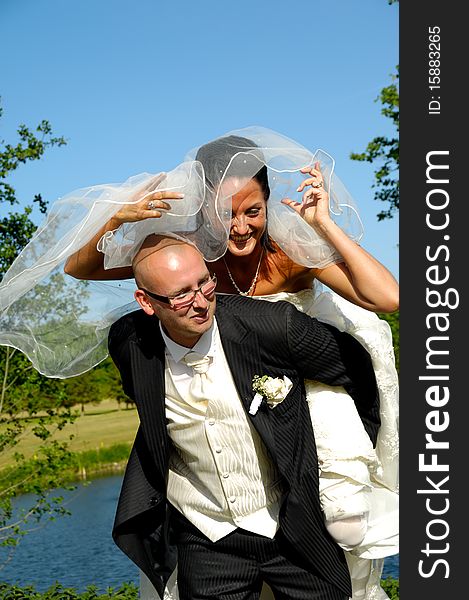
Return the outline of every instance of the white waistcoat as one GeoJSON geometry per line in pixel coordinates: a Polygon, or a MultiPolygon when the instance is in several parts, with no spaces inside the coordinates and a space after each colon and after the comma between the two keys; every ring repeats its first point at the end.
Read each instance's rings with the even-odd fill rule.
{"type": "Polygon", "coordinates": [[[197,408],[184,401],[191,378],[187,367],[175,361],[170,352],[166,353],[165,383],[167,428],[174,447],[171,455],[168,488],[168,500],[190,521],[212,541],[217,541],[238,527],[273,539],[278,527],[278,516],[282,490],[277,471],[271,460],[263,443],[248,418],[239,398],[219,337],[215,323],[209,354],[214,358],[210,368],[210,378],[214,382],[207,408],[197,408]]]}

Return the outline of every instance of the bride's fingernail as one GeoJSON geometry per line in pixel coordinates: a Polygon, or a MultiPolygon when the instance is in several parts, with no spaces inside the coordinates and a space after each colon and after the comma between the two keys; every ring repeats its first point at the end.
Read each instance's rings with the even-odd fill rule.
{"type": "Polygon", "coordinates": [[[296,191],[299,192],[301,190],[301,186],[299,186],[296,191]]]}

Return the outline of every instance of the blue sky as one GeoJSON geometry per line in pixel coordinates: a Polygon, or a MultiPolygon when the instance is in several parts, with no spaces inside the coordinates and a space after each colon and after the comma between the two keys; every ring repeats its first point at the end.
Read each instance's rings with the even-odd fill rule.
{"type": "Polygon", "coordinates": [[[398,277],[398,218],[378,223],[376,214],[386,206],[373,200],[373,166],[350,160],[350,151],[362,151],[374,136],[394,134],[389,120],[382,116],[376,98],[398,63],[398,5],[388,5],[387,0],[330,0],[326,2],[270,0],[238,0],[231,2],[211,0],[0,0],[0,46],[3,58],[0,88],[4,113],[0,123],[0,138],[13,144],[18,123],[34,127],[44,118],[50,120],[55,133],[67,137],[68,146],[50,150],[41,161],[21,167],[10,179],[22,202],[29,202],[36,193],[51,201],[77,188],[100,183],[123,181],[136,173],[169,170],[182,161],[186,151],[230,130],[255,125],[271,128],[314,150],[319,147],[335,157],[337,173],[355,198],[366,229],[362,244],[398,277]]]}

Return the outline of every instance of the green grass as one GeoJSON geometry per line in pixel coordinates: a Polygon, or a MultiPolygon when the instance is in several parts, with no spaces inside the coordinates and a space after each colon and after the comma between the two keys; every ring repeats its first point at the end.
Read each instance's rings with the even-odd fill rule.
{"type": "MultiPolygon", "coordinates": [[[[96,405],[85,405],[85,409],[75,421],[56,433],[53,438],[59,441],[68,441],[70,450],[81,453],[86,452],[97,452],[121,444],[131,445],[135,437],[138,425],[138,416],[136,408],[119,408],[118,402],[111,400],[104,400],[96,405]],[[69,441],[70,435],[74,437],[69,441]]],[[[27,458],[33,458],[40,444],[39,440],[29,429],[16,446],[10,450],[0,453],[0,469],[15,465],[14,456],[15,451],[21,453],[27,458]]]]}
{"type": "Polygon", "coordinates": [[[108,588],[104,591],[101,591],[98,586],[88,586],[85,592],[80,593],[74,588],[68,588],[56,583],[49,588],[44,592],[38,592],[33,585],[22,587],[2,582],[0,582],[0,597],[4,600],[138,600],[139,595],[138,588],[134,583],[124,583],[118,588],[108,588]]]}
{"type": "Polygon", "coordinates": [[[76,465],[74,470],[70,472],[67,478],[70,481],[76,481],[77,475],[81,479],[98,474],[123,471],[127,463],[131,449],[131,444],[123,443],[119,443],[106,448],[100,448],[77,453],[73,459],[76,465]]]}
{"type": "Polygon", "coordinates": [[[391,600],[399,600],[399,579],[392,579],[391,577],[387,577],[387,578],[381,581],[381,585],[391,600]]]}

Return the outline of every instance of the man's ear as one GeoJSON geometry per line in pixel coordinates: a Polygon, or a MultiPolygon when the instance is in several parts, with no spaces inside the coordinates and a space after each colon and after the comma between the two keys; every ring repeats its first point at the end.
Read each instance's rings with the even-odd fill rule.
{"type": "Polygon", "coordinates": [[[152,305],[148,299],[147,295],[141,290],[137,289],[134,294],[135,299],[143,310],[147,314],[151,316],[155,314],[155,312],[152,305]]]}

